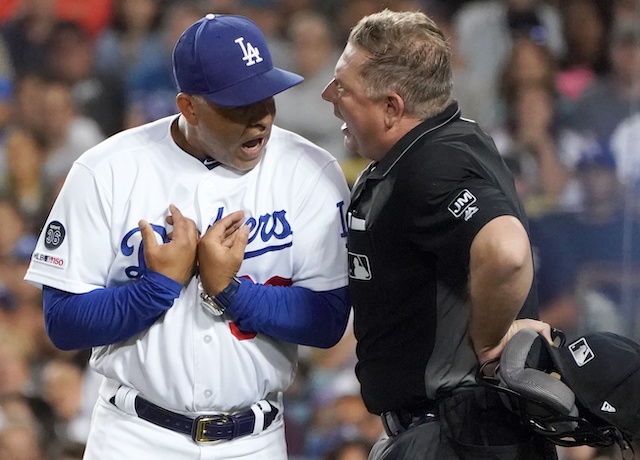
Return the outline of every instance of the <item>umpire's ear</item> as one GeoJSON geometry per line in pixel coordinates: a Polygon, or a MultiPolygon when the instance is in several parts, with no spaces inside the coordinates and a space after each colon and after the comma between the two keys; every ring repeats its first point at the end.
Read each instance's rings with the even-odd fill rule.
{"type": "Polygon", "coordinates": [[[198,120],[196,112],[196,102],[193,96],[183,92],[179,92],[176,97],[176,104],[180,112],[189,124],[194,125],[198,125],[198,120]]]}
{"type": "Polygon", "coordinates": [[[402,118],[408,116],[405,110],[405,103],[403,98],[398,93],[392,92],[387,95],[384,101],[385,105],[384,110],[384,121],[387,128],[392,128],[401,122],[402,118]]]}

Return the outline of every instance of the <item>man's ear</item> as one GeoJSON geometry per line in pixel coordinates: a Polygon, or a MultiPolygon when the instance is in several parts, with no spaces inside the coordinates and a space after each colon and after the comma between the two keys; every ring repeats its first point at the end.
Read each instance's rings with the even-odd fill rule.
{"type": "Polygon", "coordinates": [[[402,97],[394,92],[387,95],[385,101],[385,111],[384,115],[385,125],[390,128],[397,124],[402,118],[405,113],[405,103],[402,97]]]}
{"type": "Polygon", "coordinates": [[[198,119],[196,113],[195,101],[193,97],[187,93],[179,92],[176,97],[176,104],[180,112],[189,124],[194,125],[198,125],[198,119]]]}

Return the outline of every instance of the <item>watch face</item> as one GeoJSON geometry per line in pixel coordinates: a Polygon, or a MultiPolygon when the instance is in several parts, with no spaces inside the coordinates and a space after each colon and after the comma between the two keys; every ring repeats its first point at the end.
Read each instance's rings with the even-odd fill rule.
{"type": "Polygon", "coordinates": [[[215,316],[220,316],[224,313],[224,309],[219,306],[215,304],[213,300],[203,300],[202,299],[201,304],[204,309],[210,313],[215,316]]]}
{"type": "Polygon", "coordinates": [[[215,298],[206,292],[203,287],[202,283],[198,283],[198,288],[200,292],[201,306],[210,313],[215,316],[221,316],[224,312],[224,308],[216,302],[215,298]]]}

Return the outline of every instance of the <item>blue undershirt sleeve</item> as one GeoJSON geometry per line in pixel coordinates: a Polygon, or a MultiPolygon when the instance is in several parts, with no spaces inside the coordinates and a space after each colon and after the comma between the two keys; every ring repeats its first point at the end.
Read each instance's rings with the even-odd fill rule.
{"type": "Polygon", "coordinates": [[[241,330],[262,333],[277,339],[302,345],[324,348],[332,347],[340,340],[346,328],[350,307],[346,287],[328,291],[319,292],[296,286],[275,286],[256,284],[247,279],[242,279],[237,291],[226,305],[226,310],[241,330]]]}
{"type": "Polygon", "coordinates": [[[54,345],[62,350],[83,349],[115,343],[129,338],[147,329],[166,311],[173,305],[173,300],[180,295],[182,285],[174,280],[156,272],[148,271],[146,275],[137,282],[118,287],[97,289],[83,294],[74,294],[44,286],[43,292],[44,318],[47,332],[54,345]]]}

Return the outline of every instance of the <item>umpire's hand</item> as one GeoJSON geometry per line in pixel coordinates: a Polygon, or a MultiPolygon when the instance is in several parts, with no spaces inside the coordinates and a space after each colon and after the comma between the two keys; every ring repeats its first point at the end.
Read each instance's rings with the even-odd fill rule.
{"type": "Polygon", "coordinates": [[[216,222],[201,238],[198,244],[197,256],[201,281],[206,292],[215,296],[227,287],[240,268],[248,240],[249,232],[248,226],[244,225],[244,211],[236,211],[216,222]]]}
{"type": "Polygon", "coordinates": [[[194,221],[183,216],[179,209],[171,204],[169,208],[171,214],[166,219],[169,224],[173,225],[173,231],[168,234],[169,242],[165,244],[159,244],[154,231],[149,223],[144,220],[138,221],[144,245],[144,255],[146,264],[149,269],[162,274],[186,286],[194,273],[199,232],[194,221]]]}
{"type": "Polygon", "coordinates": [[[492,348],[483,351],[475,350],[480,364],[499,358],[507,343],[520,329],[532,329],[545,337],[549,343],[553,344],[553,339],[551,335],[551,326],[547,323],[538,320],[530,319],[518,319],[513,322],[507,332],[496,346],[492,348]]]}

